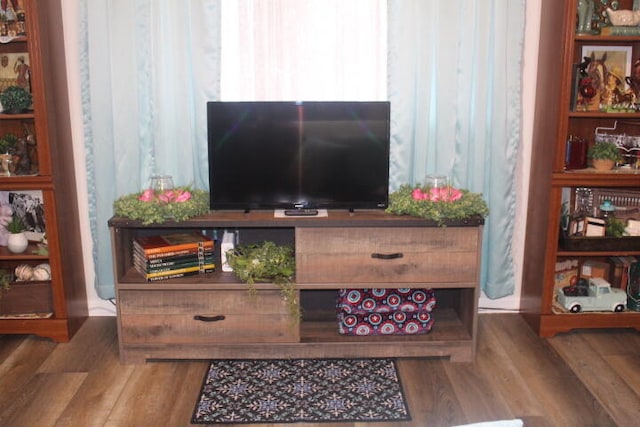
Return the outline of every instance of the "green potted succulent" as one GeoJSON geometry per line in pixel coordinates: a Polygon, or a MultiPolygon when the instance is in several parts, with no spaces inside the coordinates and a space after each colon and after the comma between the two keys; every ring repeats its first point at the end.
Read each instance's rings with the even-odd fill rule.
{"type": "Polygon", "coordinates": [[[27,248],[28,244],[28,240],[24,232],[26,228],[23,222],[17,215],[13,214],[11,220],[5,227],[10,234],[7,241],[7,246],[10,252],[15,253],[20,253],[24,252],[27,248]]]}
{"type": "Polygon", "coordinates": [[[598,142],[591,146],[588,151],[588,157],[592,159],[592,164],[595,169],[602,170],[609,170],[613,168],[617,162],[621,160],[621,157],[618,146],[614,143],[610,142],[598,142]]]}
{"type": "Polygon", "coordinates": [[[25,89],[19,86],[10,86],[1,93],[0,94],[0,103],[2,104],[3,112],[9,114],[17,114],[22,113],[30,107],[33,101],[31,93],[25,89]]]}

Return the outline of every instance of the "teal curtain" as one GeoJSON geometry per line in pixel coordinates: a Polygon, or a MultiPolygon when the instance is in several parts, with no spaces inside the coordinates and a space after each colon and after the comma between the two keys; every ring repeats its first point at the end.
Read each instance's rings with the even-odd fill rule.
{"type": "MultiPolygon", "coordinates": [[[[388,94],[392,107],[391,191],[401,184],[421,182],[428,173],[446,174],[454,185],[483,193],[491,210],[485,229],[483,253],[482,288],[491,299],[512,294],[515,284],[511,250],[515,205],[515,169],[520,137],[521,58],[523,45],[525,0],[452,0],[448,1],[388,0],[388,94]]],[[[207,188],[206,101],[220,99],[220,0],[179,1],[171,0],[81,0],[81,83],[89,197],[89,210],[98,295],[106,300],[114,297],[110,241],[107,221],[111,217],[113,201],[119,196],[141,190],[154,174],[172,174],[175,184],[207,188]]]]}
{"type": "Polygon", "coordinates": [[[220,79],[220,0],[180,1],[166,0],[82,0],[80,4],[80,45],[81,89],[89,197],[89,212],[93,243],[93,256],[96,272],[96,291],[101,298],[110,299],[115,297],[109,230],[106,223],[113,213],[113,202],[117,197],[138,191],[147,186],[152,175],[167,174],[172,176],[175,185],[191,185],[197,188],[208,188],[208,166],[206,140],[206,101],[219,99],[220,79]]]}
{"type": "Polygon", "coordinates": [[[485,225],[483,244],[481,288],[489,298],[498,298],[512,294],[515,286],[513,261],[511,255],[515,206],[515,171],[521,135],[521,78],[525,15],[525,0],[451,0],[447,1],[389,0],[388,5],[388,94],[392,107],[391,190],[402,184],[422,182],[427,174],[446,174],[453,185],[482,193],[490,208],[490,214],[485,225]]]}

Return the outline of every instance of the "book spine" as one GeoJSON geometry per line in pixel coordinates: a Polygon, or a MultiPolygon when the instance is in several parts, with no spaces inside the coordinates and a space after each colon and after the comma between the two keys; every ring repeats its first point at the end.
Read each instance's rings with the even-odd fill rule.
{"type": "Polygon", "coordinates": [[[633,256],[622,257],[625,261],[625,267],[621,280],[621,284],[620,288],[626,291],[628,284],[630,276],[630,270],[632,265],[637,262],[637,258],[633,256]]]}
{"type": "Polygon", "coordinates": [[[196,247],[192,248],[177,250],[168,250],[163,252],[159,252],[151,254],[145,253],[143,249],[136,245],[134,245],[134,254],[138,254],[142,257],[151,260],[164,259],[172,257],[184,256],[197,255],[201,253],[213,253],[213,246],[209,247],[201,248],[196,247]]]}
{"type": "Polygon", "coordinates": [[[609,26],[601,28],[601,35],[606,36],[606,35],[611,36],[636,36],[640,35],[640,27],[636,26],[609,26]]]}
{"type": "Polygon", "coordinates": [[[216,265],[212,264],[205,264],[201,266],[196,266],[172,269],[166,271],[154,273],[149,273],[145,274],[145,278],[149,279],[161,276],[172,275],[184,273],[214,271],[216,265]]]}
{"type": "Polygon", "coordinates": [[[183,272],[179,273],[172,273],[149,278],[147,278],[147,281],[150,282],[166,280],[170,279],[183,277],[202,274],[212,272],[216,270],[213,268],[211,269],[206,269],[202,271],[183,272]]]}
{"type": "Polygon", "coordinates": [[[159,269],[167,267],[180,266],[187,266],[203,264],[212,263],[214,258],[212,255],[199,258],[194,257],[172,261],[167,261],[156,263],[149,263],[147,262],[142,264],[149,270],[154,269],[159,269]]]}
{"type": "Polygon", "coordinates": [[[208,249],[213,249],[214,245],[214,241],[205,241],[197,243],[187,243],[175,245],[163,246],[156,247],[152,248],[144,248],[136,242],[134,240],[134,247],[136,248],[146,255],[166,254],[166,253],[192,250],[192,251],[208,249]]]}
{"type": "Polygon", "coordinates": [[[199,260],[195,260],[188,262],[182,262],[174,264],[169,265],[155,266],[150,266],[140,263],[136,264],[139,266],[139,271],[143,271],[147,274],[154,273],[163,272],[185,268],[194,267],[202,267],[213,264],[213,257],[208,259],[199,260]]]}

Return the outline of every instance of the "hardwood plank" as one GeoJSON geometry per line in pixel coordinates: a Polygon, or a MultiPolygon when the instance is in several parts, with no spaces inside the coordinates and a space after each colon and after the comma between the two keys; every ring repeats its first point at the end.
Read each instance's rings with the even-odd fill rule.
{"type": "MultiPolygon", "coordinates": [[[[613,356],[604,357],[607,363],[612,366],[612,368],[627,384],[634,391],[635,395],[640,395],[640,370],[637,369],[640,365],[640,354],[633,355],[613,356]]],[[[629,408],[633,410],[635,408],[629,408]]]]}
{"type": "Polygon", "coordinates": [[[0,425],[16,427],[53,426],[71,398],[76,394],[80,386],[86,377],[86,373],[65,373],[61,374],[36,374],[15,399],[7,402],[9,406],[0,413],[0,425]]]}
{"type": "Polygon", "coordinates": [[[65,408],[54,425],[60,427],[75,425],[86,427],[97,427],[104,426],[108,420],[113,408],[117,403],[134,370],[131,366],[120,365],[116,358],[107,363],[103,364],[98,370],[87,373],[86,377],[76,393],[65,408]]]}
{"type": "Polygon", "coordinates": [[[640,396],[636,395],[623,378],[619,376],[616,372],[598,353],[597,347],[590,344],[583,331],[576,331],[575,333],[558,336],[548,339],[552,346],[558,351],[569,368],[579,376],[586,387],[591,393],[596,401],[602,405],[607,405],[610,415],[618,425],[627,426],[636,425],[640,417],[640,396]]]}
{"type": "Polygon", "coordinates": [[[44,364],[40,371],[54,372],[64,370],[76,369],[87,373],[86,379],[60,416],[55,425],[61,427],[72,425],[81,425],[85,427],[97,427],[105,425],[114,407],[117,403],[134,370],[131,366],[120,364],[117,344],[116,325],[113,318],[101,318],[96,321],[87,322],[86,326],[78,332],[70,344],[53,353],[51,359],[44,364]]]}
{"type": "Polygon", "coordinates": [[[188,425],[208,363],[202,362],[158,362],[150,363],[136,367],[109,417],[105,426],[158,426],[162,425],[173,426],[188,425]]]}
{"type": "Polygon", "coordinates": [[[479,333],[478,348],[476,363],[462,375],[459,369],[453,365],[449,365],[447,370],[455,387],[458,391],[458,396],[465,396],[467,403],[467,416],[470,422],[477,422],[490,420],[515,418],[515,415],[542,415],[543,413],[536,400],[530,398],[529,390],[525,380],[518,368],[511,359],[509,353],[511,342],[507,341],[494,329],[500,318],[484,316],[479,322],[478,329],[479,333]],[[464,379],[475,378],[480,386],[475,389],[464,379]],[[486,372],[492,372],[491,376],[485,376],[486,372]],[[480,407],[486,408],[483,414],[480,407]]]}
{"type": "Polygon", "coordinates": [[[12,351],[9,353],[2,351],[3,357],[0,364],[0,402],[11,402],[32,379],[41,365],[55,349],[56,345],[51,341],[33,336],[21,337],[17,343],[14,338],[2,342],[9,341],[12,351]]]}
{"type": "Polygon", "coordinates": [[[80,329],[72,341],[63,346],[57,346],[40,368],[39,372],[89,372],[100,368],[107,361],[117,362],[118,355],[116,323],[112,317],[97,317],[86,323],[84,327],[80,329]]]}
{"type": "Polygon", "coordinates": [[[596,419],[598,426],[611,426],[615,424],[604,408],[593,397],[579,379],[567,366],[557,353],[553,352],[546,341],[536,336],[530,328],[526,327],[523,319],[519,316],[497,314],[488,316],[481,316],[483,322],[489,322],[490,329],[499,336],[498,341],[508,350],[509,358],[525,380],[530,398],[535,401],[538,409],[532,413],[516,414],[523,417],[536,417],[543,415],[548,419],[552,419],[558,425],[589,425],[596,419]]]}
{"type": "MultiPolygon", "coordinates": [[[[448,426],[467,423],[460,404],[443,367],[443,359],[399,359],[398,368],[412,418],[410,425],[425,425],[437,427],[442,426],[448,426]]],[[[364,422],[357,425],[366,425],[364,422]]]]}

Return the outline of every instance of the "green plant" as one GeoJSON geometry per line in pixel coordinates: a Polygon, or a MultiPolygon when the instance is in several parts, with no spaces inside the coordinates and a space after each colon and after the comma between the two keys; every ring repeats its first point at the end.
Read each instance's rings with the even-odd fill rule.
{"type": "Polygon", "coordinates": [[[605,227],[605,232],[606,236],[615,237],[623,237],[626,233],[625,229],[627,224],[623,221],[614,217],[609,217],[606,221],[605,227]]]}
{"type": "Polygon", "coordinates": [[[10,86],[1,93],[0,94],[0,102],[5,112],[10,111],[22,111],[26,109],[31,105],[33,101],[31,93],[25,89],[19,86],[10,86]]]}
{"type": "Polygon", "coordinates": [[[17,234],[22,232],[25,230],[25,226],[23,222],[18,216],[14,214],[12,217],[11,221],[5,226],[6,230],[12,234],[17,234]]]}
{"type": "Polygon", "coordinates": [[[609,142],[599,142],[591,146],[588,151],[588,157],[594,159],[607,160],[611,160],[615,162],[621,160],[620,153],[618,147],[615,143],[609,142]]]}
{"type": "Polygon", "coordinates": [[[0,154],[13,153],[18,142],[18,138],[15,134],[11,133],[6,133],[0,140],[0,154]]]}
{"type": "Polygon", "coordinates": [[[389,195],[389,205],[387,212],[399,215],[407,215],[429,219],[435,221],[440,225],[445,225],[447,220],[465,219],[473,217],[486,217],[489,213],[488,207],[481,194],[473,193],[466,190],[452,188],[438,189],[440,194],[429,188],[420,186],[413,187],[406,184],[389,195]],[[441,197],[442,192],[446,194],[453,194],[453,196],[441,197]],[[429,193],[434,196],[426,197],[429,193]]]}
{"type": "Polygon", "coordinates": [[[10,289],[10,285],[13,279],[13,274],[4,269],[0,269],[0,297],[1,295],[1,291],[7,291],[10,289]]]}
{"type": "Polygon", "coordinates": [[[255,283],[273,283],[279,287],[283,298],[287,305],[291,320],[296,323],[300,320],[301,314],[295,285],[293,279],[295,272],[295,260],[292,246],[280,246],[268,240],[261,243],[242,245],[227,252],[227,260],[235,275],[249,286],[250,295],[256,295],[255,283]]]}
{"type": "Polygon", "coordinates": [[[178,221],[183,221],[195,216],[206,214],[209,210],[209,192],[202,190],[192,190],[187,187],[181,187],[161,192],[155,192],[151,190],[120,197],[114,203],[114,215],[142,221],[144,225],[166,222],[169,218],[178,221]]]}

